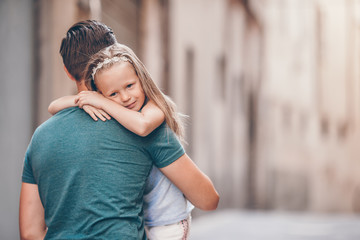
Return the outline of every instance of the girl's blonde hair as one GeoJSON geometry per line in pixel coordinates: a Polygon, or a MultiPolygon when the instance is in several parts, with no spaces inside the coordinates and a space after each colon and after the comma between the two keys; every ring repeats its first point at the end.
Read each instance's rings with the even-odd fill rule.
{"type": "Polygon", "coordinates": [[[144,65],[130,48],[122,44],[116,43],[106,48],[105,48],[92,56],[85,70],[85,83],[88,88],[93,90],[97,90],[95,80],[96,73],[108,68],[120,61],[127,61],[131,63],[139,79],[145,95],[148,99],[153,101],[163,112],[165,116],[165,121],[170,128],[182,142],[184,139],[184,132],[183,115],[177,112],[175,103],[159,89],[151,77],[148,71],[144,65]]]}

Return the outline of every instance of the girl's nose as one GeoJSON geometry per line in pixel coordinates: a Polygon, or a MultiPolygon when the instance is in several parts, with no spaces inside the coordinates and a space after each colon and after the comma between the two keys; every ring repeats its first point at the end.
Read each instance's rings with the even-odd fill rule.
{"type": "Polygon", "coordinates": [[[121,94],[121,100],[122,102],[126,102],[130,99],[130,95],[126,94],[121,94]]]}

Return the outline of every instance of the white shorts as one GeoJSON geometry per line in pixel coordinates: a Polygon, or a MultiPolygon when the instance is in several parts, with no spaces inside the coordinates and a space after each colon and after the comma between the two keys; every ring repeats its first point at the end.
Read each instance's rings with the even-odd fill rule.
{"type": "Polygon", "coordinates": [[[191,217],[189,214],[189,217],[177,223],[168,225],[160,226],[149,227],[145,226],[145,229],[148,240],[187,240],[189,236],[190,227],[191,223],[191,217]]]}

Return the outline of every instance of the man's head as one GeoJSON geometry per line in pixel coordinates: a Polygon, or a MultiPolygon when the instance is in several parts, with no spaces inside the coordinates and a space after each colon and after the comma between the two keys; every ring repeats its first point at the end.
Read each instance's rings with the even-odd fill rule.
{"type": "Polygon", "coordinates": [[[100,22],[93,20],[85,20],[87,21],[82,21],[75,24],[67,31],[66,37],[64,37],[61,43],[60,51],[61,57],[62,55],[64,65],[69,73],[78,81],[82,81],[85,68],[91,56],[100,50],[117,42],[116,38],[111,28],[100,22]]]}

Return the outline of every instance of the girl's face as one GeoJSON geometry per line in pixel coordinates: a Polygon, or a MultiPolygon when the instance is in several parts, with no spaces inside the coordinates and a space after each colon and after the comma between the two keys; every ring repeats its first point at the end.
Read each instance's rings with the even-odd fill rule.
{"type": "Polygon", "coordinates": [[[101,71],[96,74],[96,85],[101,94],[102,94],[107,98],[112,100],[127,108],[135,111],[139,111],[143,105],[145,100],[145,95],[138,78],[132,65],[128,62],[120,62],[116,63],[109,68],[105,69],[101,71]]]}

